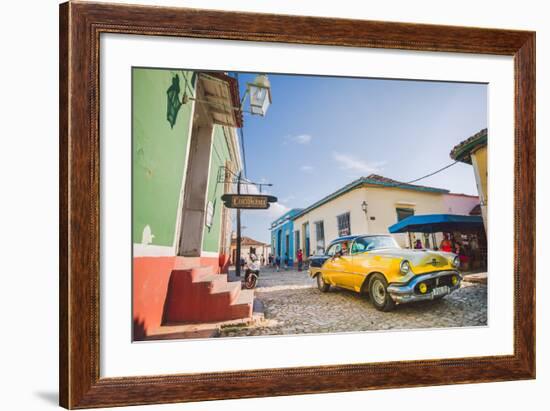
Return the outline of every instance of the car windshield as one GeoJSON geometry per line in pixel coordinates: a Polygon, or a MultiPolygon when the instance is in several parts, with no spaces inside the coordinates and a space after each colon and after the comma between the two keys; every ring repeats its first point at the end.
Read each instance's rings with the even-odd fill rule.
{"type": "Polygon", "coordinates": [[[353,244],[352,251],[353,254],[379,249],[386,248],[399,248],[398,244],[393,237],[389,236],[368,236],[366,237],[360,237],[355,240],[353,244]]]}

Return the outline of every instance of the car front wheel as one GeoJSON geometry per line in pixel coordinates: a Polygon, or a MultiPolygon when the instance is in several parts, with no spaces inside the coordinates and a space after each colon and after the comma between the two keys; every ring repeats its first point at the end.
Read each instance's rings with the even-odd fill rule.
{"type": "Polygon", "coordinates": [[[326,283],[323,278],[321,273],[318,273],[316,277],[318,289],[322,292],[328,292],[330,288],[330,284],[326,283]]]}
{"type": "Polygon", "coordinates": [[[377,310],[386,312],[392,310],[395,306],[395,304],[387,290],[388,285],[386,280],[383,275],[379,274],[374,274],[369,283],[369,293],[370,299],[372,303],[377,310]]]}

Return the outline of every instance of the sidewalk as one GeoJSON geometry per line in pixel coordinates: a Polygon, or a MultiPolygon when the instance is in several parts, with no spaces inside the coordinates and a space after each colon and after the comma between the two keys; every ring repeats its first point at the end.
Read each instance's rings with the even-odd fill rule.
{"type": "Polygon", "coordinates": [[[463,277],[464,281],[472,283],[485,284],[486,286],[487,282],[487,272],[474,272],[470,273],[466,272],[467,273],[463,273],[463,277]]]}

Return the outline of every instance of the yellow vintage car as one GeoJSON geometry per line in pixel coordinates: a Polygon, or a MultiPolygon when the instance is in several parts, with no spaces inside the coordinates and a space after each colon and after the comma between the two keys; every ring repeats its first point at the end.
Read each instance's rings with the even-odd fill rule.
{"type": "Polygon", "coordinates": [[[369,294],[371,301],[375,308],[381,311],[390,311],[398,304],[416,301],[439,299],[460,288],[462,278],[459,272],[460,260],[455,254],[421,249],[417,250],[402,249],[391,235],[355,235],[337,238],[329,246],[325,254],[310,257],[309,275],[316,280],[320,292],[326,292],[333,286],[369,294]]]}

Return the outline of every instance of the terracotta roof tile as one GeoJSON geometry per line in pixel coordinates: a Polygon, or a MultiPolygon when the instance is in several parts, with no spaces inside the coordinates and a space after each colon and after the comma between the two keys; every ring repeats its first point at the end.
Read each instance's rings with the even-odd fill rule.
{"type": "MultiPolygon", "coordinates": [[[[242,236],[241,239],[241,245],[244,246],[254,245],[261,246],[265,246],[270,245],[246,236],[242,236]]],[[[236,239],[232,239],[230,243],[234,244],[236,243],[236,239]]]]}
{"type": "Polygon", "coordinates": [[[455,160],[471,164],[471,160],[470,153],[477,148],[487,144],[487,140],[488,132],[487,128],[481,130],[477,133],[471,136],[457,145],[452,149],[450,153],[450,157],[455,160]]]}

